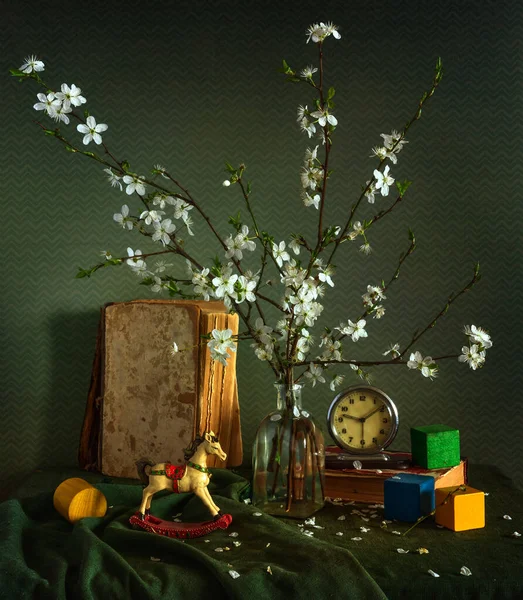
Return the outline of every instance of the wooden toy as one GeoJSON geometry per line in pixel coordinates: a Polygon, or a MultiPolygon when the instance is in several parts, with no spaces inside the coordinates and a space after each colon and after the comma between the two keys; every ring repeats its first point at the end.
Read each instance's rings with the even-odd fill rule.
{"type": "Polygon", "coordinates": [[[107,510],[107,501],[103,494],[97,489],[81,478],[69,478],[62,482],[55,491],[53,498],[53,503],[55,508],[64,518],[73,523],[84,517],[101,517],[105,515],[107,510]]]}
{"type": "Polygon", "coordinates": [[[422,467],[429,469],[434,469],[445,468],[455,466],[460,464],[460,439],[458,430],[441,424],[411,428],[411,445],[413,462],[422,467]]]}
{"type": "Polygon", "coordinates": [[[207,488],[210,481],[211,475],[207,466],[207,456],[216,455],[220,460],[225,461],[227,456],[221,447],[218,439],[212,431],[197,436],[190,446],[184,451],[185,457],[185,465],[175,465],[168,462],[156,464],[147,459],[142,459],[136,462],[139,477],[146,486],[143,491],[142,502],[138,511],[130,520],[132,525],[152,532],[171,537],[198,537],[218,528],[227,528],[232,520],[232,516],[223,514],[220,509],[214,502],[207,488]],[[176,493],[190,492],[196,494],[202,501],[213,517],[215,521],[189,524],[173,523],[159,519],[150,515],[151,502],[153,495],[162,490],[170,490],[176,493]]]}
{"type": "Polygon", "coordinates": [[[468,486],[451,487],[440,488],[436,490],[436,510],[435,517],[436,523],[455,531],[463,531],[471,529],[482,528],[485,526],[485,497],[484,492],[468,486]]]}
{"type": "Polygon", "coordinates": [[[421,517],[429,514],[435,509],[434,479],[432,476],[411,474],[407,473],[400,473],[384,481],[384,513],[385,519],[412,522],[416,521],[421,517]]]}

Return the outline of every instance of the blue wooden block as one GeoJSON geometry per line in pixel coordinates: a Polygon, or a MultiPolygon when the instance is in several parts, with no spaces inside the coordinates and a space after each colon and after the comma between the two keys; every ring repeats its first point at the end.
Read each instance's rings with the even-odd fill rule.
{"type": "Polygon", "coordinates": [[[384,481],[384,515],[386,519],[413,522],[417,521],[420,517],[428,514],[435,510],[435,497],[434,478],[431,476],[410,474],[406,473],[400,473],[384,481]]]}

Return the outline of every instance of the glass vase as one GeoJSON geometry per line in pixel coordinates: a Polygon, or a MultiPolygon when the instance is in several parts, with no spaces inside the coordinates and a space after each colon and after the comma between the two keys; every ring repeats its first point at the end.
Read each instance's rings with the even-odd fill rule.
{"type": "Polygon", "coordinates": [[[253,448],[253,505],[271,515],[301,518],[308,517],[324,506],[324,471],[325,459],[323,435],[310,413],[302,408],[301,396],[302,386],[298,384],[289,385],[276,383],[277,409],[266,416],[259,426],[253,448]]]}

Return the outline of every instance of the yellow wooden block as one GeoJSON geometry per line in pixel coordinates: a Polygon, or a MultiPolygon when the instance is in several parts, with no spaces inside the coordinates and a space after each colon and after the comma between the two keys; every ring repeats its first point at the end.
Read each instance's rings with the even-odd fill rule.
{"type": "Polygon", "coordinates": [[[53,503],[55,508],[64,518],[73,523],[84,517],[101,517],[105,515],[107,510],[107,503],[106,499],[102,493],[87,482],[80,478],[71,478],[62,482],[55,491],[53,498],[53,503]]]}
{"type": "Polygon", "coordinates": [[[455,486],[452,487],[439,488],[435,490],[435,496],[436,512],[435,517],[436,523],[455,531],[463,531],[473,529],[485,527],[485,497],[484,492],[468,486],[463,490],[455,486]]]}

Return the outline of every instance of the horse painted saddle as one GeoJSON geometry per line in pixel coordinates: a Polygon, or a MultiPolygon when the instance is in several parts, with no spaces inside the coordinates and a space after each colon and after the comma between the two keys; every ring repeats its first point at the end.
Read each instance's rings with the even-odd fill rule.
{"type": "Polygon", "coordinates": [[[167,477],[173,481],[173,493],[179,493],[179,480],[181,480],[185,474],[187,466],[186,464],[182,465],[174,465],[170,463],[165,463],[165,470],[153,470],[149,473],[152,475],[163,475],[167,477]]]}

